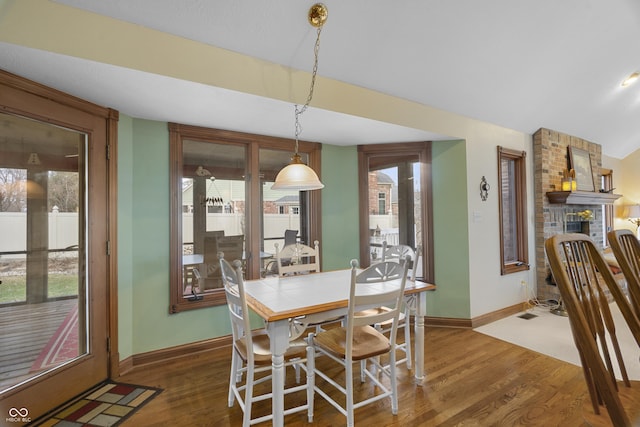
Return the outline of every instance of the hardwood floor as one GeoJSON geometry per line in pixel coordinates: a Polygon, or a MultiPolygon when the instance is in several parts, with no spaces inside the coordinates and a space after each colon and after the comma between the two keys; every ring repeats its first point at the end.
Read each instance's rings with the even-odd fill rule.
{"type": "MultiPolygon", "coordinates": [[[[421,387],[412,382],[412,373],[403,365],[399,367],[399,411],[397,416],[392,416],[388,399],[355,411],[356,425],[369,426],[558,426],[568,427],[583,425],[582,402],[588,395],[581,368],[467,329],[426,327],[425,342],[425,363],[426,379],[421,387]]],[[[163,392],[124,423],[125,426],[154,426],[158,425],[191,426],[241,426],[242,413],[237,404],[231,408],[227,408],[227,391],[231,349],[226,348],[140,368],[119,378],[123,382],[164,388],[163,392]]],[[[340,426],[345,424],[345,418],[319,396],[315,397],[314,423],[307,423],[305,412],[285,417],[286,426],[340,426]]],[[[332,366],[329,360],[317,359],[318,366],[332,366]]],[[[269,404],[265,404],[256,409],[269,412],[269,404]]],[[[305,396],[292,396],[302,402],[305,396]]]]}

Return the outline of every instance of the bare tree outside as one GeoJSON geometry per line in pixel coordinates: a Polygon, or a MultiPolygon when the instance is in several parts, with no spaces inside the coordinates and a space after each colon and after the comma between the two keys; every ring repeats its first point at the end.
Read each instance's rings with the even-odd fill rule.
{"type": "Polygon", "coordinates": [[[61,172],[51,171],[49,174],[48,189],[49,193],[48,208],[49,212],[53,211],[53,206],[57,206],[59,212],[78,212],[79,191],[78,186],[78,172],[61,172]]]}
{"type": "Polygon", "coordinates": [[[0,212],[21,212],[26,210],[26,170],[22,169],[0,168],[0,212]]]}

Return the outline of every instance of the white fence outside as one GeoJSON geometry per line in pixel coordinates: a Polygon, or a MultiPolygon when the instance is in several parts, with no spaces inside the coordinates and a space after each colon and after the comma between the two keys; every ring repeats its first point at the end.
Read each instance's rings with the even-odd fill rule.
{"type": "MultiPolygon", "coordinates": [[[[26,213],[20,212],[0,212],[0,252],[25,252],[27,243],[27,218],[26,213]]],[[[48,216],[49,249],[63,249],[78,244],[78,213],[68,213],[50,212],[48,216]]],[[[13,257],[22,257],[25,255],[10,255],[13,257]]]]}
{"type": "MultiPolygon", "coordinates": [[[[287,214],[263,214],[264,226],[264,251],[270,253],[275,253],[274,243],[279,242],[282,246],[285,230],[291,229],[300,231],[300,220],[299,215],[287,214]],[[266,240],[268,239],[280,239],[278,240],[266,240]]],[[[237,213],[212,213],[207,215],[207,230],[223,230],[225,235],[245,235],[244,215],[237,213]]],[[[183,223],[183,244],[193,242],[193,215],[189,213],[182,213],[183,223]]]]}
{"type": "MultiPolygon", "coordinates": [[[[0,252],[26,252],[27,221],[26,212],[0,212],[0,252]]],[[[48,214],[49,249],[63,249],[78,244],[78,213],[60,213],[55,211],[48,214]]],[[[283,243],[285,229],[300,230],[300,220],[299,215],[285,214],[264,214],[264,240],[264,252],[275,253],[274,243],[283,243]]],[[[244,215],[235,213],[213,213],[207,215],[207,230],[224,230],[225,235],[234,235],[245,234],[244,215]]],[[[370,222],[375,230],[377,226],[380,230],[379,241],[386,240],[389,245],[398,244],[398,229],[392,227],[393,215],[371,215],[370,222]]],[[[193,214],[183,214],[183,243],[193,242],[193,214]]],[[[24,255],[0,255],[7,257],[21,257],[24,255]]],[[[314,242],[303,242],[308,245],[314,242]]]]}

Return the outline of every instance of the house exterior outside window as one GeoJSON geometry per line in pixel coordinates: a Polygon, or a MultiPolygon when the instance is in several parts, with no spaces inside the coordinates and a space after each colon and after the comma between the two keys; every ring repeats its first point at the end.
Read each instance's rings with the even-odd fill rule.
{"type": "Polygon", "coordinates": [[[386,213],[386,194],[383,192],[379,193],[378,194],[378,214],[383,215],[386,213]]]}

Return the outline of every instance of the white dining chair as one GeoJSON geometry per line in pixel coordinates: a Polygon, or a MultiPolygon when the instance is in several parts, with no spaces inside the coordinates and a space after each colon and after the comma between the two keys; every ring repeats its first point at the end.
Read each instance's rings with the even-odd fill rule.
{"type": "MultiPolygon", "coordinates": [[[[408,277],[406,280],[415,281],[421,253],[421,245],[414,251],[409,245],[398,245],[388,246],[385,240],[383,242],[382,261],[396,262],[402,264],[407,263],[411,273],[407,273],[408,277]]],[[[410,308],[405,304],[400,314],[398,327],[403,328],[404,336],[404,342],[400,343],[395,343],[397,350],[404,352],[404,357],[396,360],[396,364],[406,363],[407,369],[412,369],[412,363],[411,335],[410,320],[410,308]]],[[[374,327],[384,333],[390,332],[391,320],[386,322],[375,324],[374,327]]],[[[375,310],[385,310],[387,307],[379,307],[375,310]]]]}
{"type": "MultiPolygon", "coordinates": [[[[307,274],[320,272],[320,258],[319,241],[315,239],[313,248],[296,241],[295,243],[284,246],[280,251],[278,243],[275,243],[277,268],[279,276],[281,277],[299,274],[307,274]]],[[[312,321],[309,317],[303,316],[303,317],[292,319],[292,327],[297,333],[305,331],[309,327],[315,327],[317,332],[323,331],[323,325],[334,323],[341,320],[342,317],[327,319],[317,322],[312,321]]]]}
{"type": "Polygon", "coordinates": [[[313,247],[297,242],[287,245],[280,249],[278,243],[274,244],[276,251],[276,258],[278,274],[282,276],[297,274],[303,274],[320,271],[320,259],[319,242],[315,239],[313,247]]]}
{"type": "Polygon", "coordinates": [[[344,407],[317,383],[314,387],[315,392],[347,417],[347,426],[354,426],[354,410],[386,398],[390,398],[392,414],[397,414],[398,404],[395,353],[394,346],[407,274],[408,264],[401,265],[393,262],[381,262],[357,273],[358,261],[351,260],[351,278],[347,317],[344,326],[328,329],[317,334],[313,333],[309,334],[309,343],[313,345],[316,357],[325,356],[342,365],[345,371],[344,384],[340,384],[334,376],[320,370],[315,362],[315,374],[345,396],[344,407]],[[361,382],[368,378],[374,385],[371,396],[354,403],[353,363],[367,361],[375,366],[376,375],[366,369],[361,370],[361,382]],[[390,337],[370,326],[391,319],[390,337]],[[384,306],[389,309],[379,312],[362,312],[357,309],[363,306],[384,306]],[[380,365],[379,356],[387,354],[390,360],[389,364],[385,366],[380,365]],[[379,377],[380,372],[388,378],[389,385],[382,381],[379,377]],[[396,281],[395,286],[385,286],[385,282],[396,281]]]}
{"type": "MultiPolygon", "coordinates": [[[[246,302],[242,272],[242,266],[239,260],[234,261],[233,266],[224,259],[224,253],[218,254],[226,297],[231,321],[233,344],[229,384],[228,405],[232,408],[236,399],[243,412],[243,427],[267,421],[273,419],[273,413],[252,419],[252,405],[257,402],[272,398],[272,392],[254,395],[254,385],[271,380],[272,359],[269,336],[264,330],[252,331],[249,319],[249,310],[246,302]],[[264,374],[257,378],[256,374],[264,374]]],[[[284,410],[284,415],[288,415],[296,412],[307,411],[308,421],[312,423],[313,417],[314,378],[313,359],[313,349],[302,339],[292,341],[284,356],[285,362],[285,367],[292,366],[296,367],[296,383],[300,382],[300,367],[307,373],[305,383],[290,387],[285,389],[284,394],[306,391],[306,404],[284,410]]]]}

